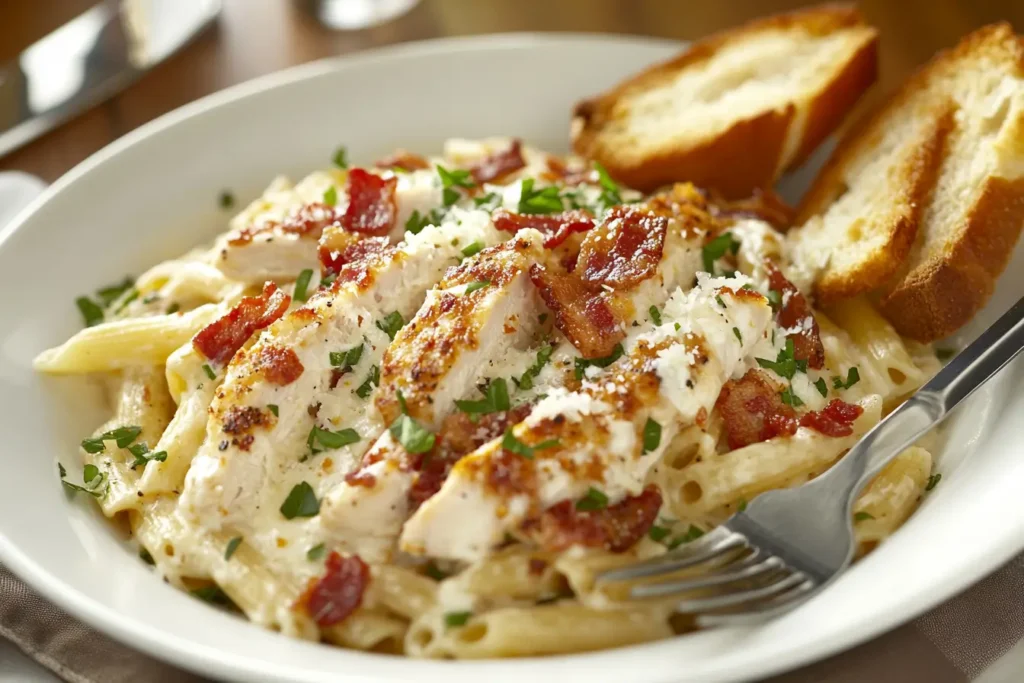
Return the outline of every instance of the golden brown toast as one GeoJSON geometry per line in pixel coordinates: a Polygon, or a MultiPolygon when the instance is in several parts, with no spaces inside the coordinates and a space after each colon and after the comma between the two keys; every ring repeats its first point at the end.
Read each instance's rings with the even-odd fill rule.
{"type": "Polygon", "coordinates": [[[905,83],[893,97],[847,133],[801,203],[791,240],[797,260],[825,265],[815,280],[815,294],[822,303],[867,292],[900,334],[925,342],[947,336],[966,323],[985,304],[1009,258],[1024,223],[1024,45],[1007,23],[981,28],[963,39],[956,47],[938,55],[905,83]]]}
{"type": "Polygon", "coordinates": [[[851,6],[828,5],[758,20],[695,42],[675,58],[645,70],[606,93],[577,105],[572,124],[572,141],[577,153],[602,163],[612,176],[635,188],[648,191],[676,181],[690,181],[734,199],[747,196],[755,189],[769,188],[785,170],[800,164],[840,123],[861,95],[876,79],[876,33],[851,6]]]}

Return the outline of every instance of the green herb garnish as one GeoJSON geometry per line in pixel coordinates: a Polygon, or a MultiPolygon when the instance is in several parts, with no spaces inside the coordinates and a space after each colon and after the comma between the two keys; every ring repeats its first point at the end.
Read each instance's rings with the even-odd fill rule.
{"type": "Polygon", "coordinates": [[[558,187],[552,185],[534,191],[534,181],[531,177],[521,180],[521,193],[517,211],[522,214],[549,214],[561,212],[564,208],[558,187]]]}
{"type": "Polygon", "coordinates": [[[736,240],[730,232],[725,232],[706,243],[702,249],[702,255],[704,270],[710,273],[714,273],[714,262],[724,256],[728,252],[735,254],[738,250],[740,243],[736,240]]]}
{"type": "Polygon", "coordinates": [[[223,190],[219,196],[219,205],[221,209],[228,210],[234,207],[236,201],[232,192],[228,190],[223,190]]]}
{"type": "Polygon", "coordinates": [[[407,452],[414,454],[430,452],[435,443],[435,435],[421,425],[409,415],[403,394],[399,389],[397,396],[402,411],[399,417],[389,428],[392,437],[401,444],[407,452]]]}
{"type": "Polygon", "coordinates": [[[393,341],[399,330],[404,326],[405,322],[400,312],[393,311],[380,320],[376,322],[376,326],[387,334],[389,339],[393,341]]]}
{"type": "Polygon", "coordinates": [[[608,506],[609,500],[606,494],[594,487],[590,487],[584,496],[575,503],[575,508],[580,511],[592,511],[604,509],[608,506]]]}
{"type": "Polygon", "coordinates": [[[925,491],[931,491],[940,481],[942,477],[941,473],[935,473],[937,474],[930,475],[928,479],[926,484],[925,491]]]}
{"type": "Polygon", "coordinates": [[[364,349],[364,344],[361,344],[346,351],[336,352],[330,352],[329,355],[330,364],[334,367],[339,367],[343,369],[350,369],[357,365],[364,349]]]}
{"type": "Polygon", "coordinates": [[[610,355],[602,358],[590,359],[586,359],[581,357],[575,359],[575,376],[577,380],[582,380],[584,376],[586,368],[593,366],[601,368],[607,367],[620,358],[625,353],[621,343],[616,345],[610,355]]]}
{"type": "Polygon", "coordinates": [[[300,273],[296,280],[293,297],[295,301],[305,302],[308,298],[308,287],[313,275],[312,269],[303,269],[300,273]]]}
{"type": "Polygon", "coordinates": [[[78,297],[75,301],[77,307],[82,315],[84,324],[87,327],[94,326],[103,322],[104,318],[104,314],[103,309],[88,297],[78,297]]]}
{"type": "Polygon", "coordinates": [[[325,554],[326,549],[324,543],[320,543],[308,549],[306,555],[307,559],[311,561],[316,561],[322,558],[325,554]]]}
{"type": "Polygon", "coordinates": [[[372,392],[373,388],[379,385],[379,367],[376,365],[372,365],[366,379],[356,390],[356,394],[360,399],[367,399],[372,392]]]}
{"type": "Polygon", "coordinates": [[[340,145],[336,150],[332,158],[334,165],[341,169],[348,169],[347,151],[346,147],[340,145]]]}
{"type": "Polygon", "coordinates": [[[285,518],[290,520],[299,517],[312,517],[319,513],[320,506],[313,489],[307,482],[303,481],[294,486],[281,506],[280,511],[285,518]]]}
{"type": "Polygon", "coordinates": [[[99,436],[85,439],[81,442],[81,447],[88,453],[93,454],[101,452],[105,449],[104,441],[114,440],[118,448],[125,448],[134,442],[141,432],[142,428],[139,426],[128,426],[126,427],[120,427],[103,433],[99,436]]]}
{"type": "Polygon", "coordinates": [[[478,415],[510,410],[510,403],[506,381],[502,378],[497,378],[491,381],[484,392],[484,398],[479,400],[456,400],[455,403],[459,410],[465,413],[478,415]]]}
{"type": "Polygon", "coordinates": [[[151,452],[148,445],[144,442],[128,446],[127,450],[134,456],[134,461],[130,468],[133,470],[140,466],[144,466],[150,461],[155,461],[162,462],[167,460],[167,451],[161,451],[151,452]]]}
{"type": "Polygon", "coordinates": [[[446,628],[460,627],[466,624],[473,614],[469,611],[461,611],[459,612],[449,612],[444,615],[444,621],[446,628]]]}
{"type": "Polygon", "coordinates": [[[661,424],[651,418],[648,418],[643,429],[643,452],[646,453],[656,450],[660,445],[662,429],[661,424]]]}
{"type": "Polygon", "coordinates": [[[267,408],[268,408],[271,413],[276,417],[280,416],[279,415],[279,409],[278,405],[274,404],[268,404],[267,408]]]}
{"type": "Polygon", "coordinates": [[[241,543],[243,539],[240,535],[231,539],[228,543],[225,549],[224,556],[224,560],[229,560],[235,552],[241,543]]]}
{"type": "Polygon", "coordinates": [[[814,385],[822,396],[822,397],[826,397],[828,392],[827,385],[824,378],[818,378],[814,383],[814,385]]]}
{"type": "Polygon", "coordinates": [[[833,388],[837,390],[842,389],[848,389],[858,383],[860,379],[859,374],[859,370],[855,365],[849,368],[845,381],[844,379],[838,376],[833,376],[832,379],[833,388]]]}
{"type": "Polygon", "coordinates": [[[868,520],[874,520],[875,518],[870,513],[864,512],[857,512],[854,516],[854,521],[857,522],[868,520]]]}
{"type": "Polygon", "coordinates": [[[338,197],[336,188],[333,185],[323,192],[323,202],[327,205],[332,207],[336,205],[338,197]]]}
{"type": "Polygon", "coordinates": [[[649,309],[649,314],[651,319],[657,327],[662,324],[662,317],[660,312],[656,306],[652,305],[649,309]]]}
{"type": "Polygon", "coordinates": [[[529,368],[524,373],[517,381],[518,388],[521,390],[528,390],[533,388],[533,381],[539,375],[543,368],[549,361],[553,353],[555,347],[549,344],[539,349],[537,353],[536,362],[529,368]]]}

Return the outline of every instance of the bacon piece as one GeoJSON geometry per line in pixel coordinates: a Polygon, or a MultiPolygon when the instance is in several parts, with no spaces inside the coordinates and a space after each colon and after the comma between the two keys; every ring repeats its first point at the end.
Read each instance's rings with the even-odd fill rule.
{"type": "Polygon", "coordinates": [[[282,386],[288,385],[298,379],[304,370],[302,363],[293,349],[272,345],[266,345],[260,349],[254,360],[254,365],[257,370],[262,372],[268,382],[282,386]]]}
{"type": "Polygon", "coordinates": [[[264,285],[261,295],[244,297],[229,312],[200,331],[193,337],[193,346],[208,359],[222,365],[230,360],[254,333],[266,327],[284,315],[290,305],[290,297],[278,289],[274,283],[269,282],[264,285]]]}
{"type": "Polygon", "coordinates": [[[543,178],[551,182],[559,181],[566,186],[573,186],[588,182],[593,183],[597,180],[595,172],[590,167],[578,168],[569,168],[567,164],[562,160],[553,156],[548,156],[546,163],[547,169],[542,175],[543,178]]]}
{"type": "Polygon", "coordinates": [[[524,228],[532,228],[537,230],[545,236],[544,247],[550,249],[559,246],[573,233],[590,231],[594,226],[594,220],[589,214],[581,210],[574,210],[552,215],[540,215],[512,213],[504,209],[498,209],[492,213],[492,219],[496,228],[505,232],[515,233],[524,228]]]}
{"type": "Polygon", "coordinates": [[[251,242],[256,235],[273,231],[278,228],[285,233],[318,239],[326,227],[336,223],[341,217],[335,208],[321,202],[315,202],[303,206],[294,214],[280,222],[274,221],[268,221],[255,226],[247,226],[229,238],[228,244],[232,246],[243,246],[251,242]]]}
{"type": "Polygon", "coordinates": [[[520,169],[526,165],[521,152],[521,141],[515,138],[506,149],[493,153],[473,165],[469,170],[474,180],[478,185],[496,180],[502,176],[520,169]]]}
{"type": "Polygon", "coordinates": [[[782,402],[779,387],[762,371],[751,369],[740,380],[731,380],[724,385],[715,405],[722,416],[729,447],[735,449],[775,437],[793,435],[799,425],[793,408],[782,402]]]}
{"type": "Polygon", "coordinates": [[[325,563],[325,575],[312,581],[298,601],[319,626],[325,627],[340,623],[361,605],[364,593],[370,581],[370,573],[369,568],[358,555],[343,557],[332,550],[325,563]]]}
{"type": "Polygon", "coordinates": [[[347,230],[373,236],[387,235],[393,227],[397,216],[397,207],[395,197],[397,178],[386,179],[362,169],[354,168],[348,172],[348,188],[349,202],[341,221],[342,226],[347,230]]]}
{"type": "Polygon", "coordinates": [[[716,195],[712,197],[709,207],[709,211],[713,216],[728,219],[751,218],[763,220],[779,230],[785,230],[791,226],[795,215],[793,208],[786,204],[780,196],[770,189],[755,189],[753,194],[748,198],[737,200],[728,200],[716,195]]]}
{"type": "Polygon", "coordinates": [[[373,488],[376,483],[376,477],[372,474],[362,470],[352,472],[345,476],[345,482],[350,485],[355,486],[361,486],[367,488],[373,488]]]}
{"type": "Polygon", "coordinates": [[[533,408],[529,404],[524,404],[510,410],[484,414],[474,423],[466,413],[455,413],[446,417],[439,431],[435,447],[431,452],[418,456],[411,463],[411,467],[419,473],[408,494],[410,510],[414,511],[441,488],[452,466],[463,456],[503,434],[506,428],[525,419],[533,408]]]}
{"type": "Polygon", "coordinates": [[[654,275],[661,258],[669,222],[667,218],[630,207],[621,206],[613,208],[603,223],[588,234],[581,247],[576,270],[584,280],[599,286],[606,285],[614,289],[623,289],[632,287],[654,275]]]}
{"type": "Polygon", "coordinates": [[[585,359],[607,357],[625,336],[603,290],[595,290],[574,273],[563,275],[551,273],[541,264],[534,264],[530,270],[531,280],[554,315],[555,324],[573,344],[585,359]]]}
{"type": "Polygon", "coordinates": [[[662,497],[656,486],[648,486],[640,495],[628,497],[616,504],[601,510],[587,511],[577,510],[573,501],[565,500],[546,510],[540,516],[525,523],[522,531],[544,549],[553,552],[560,552],[574,545],[603,548],[613,552],[622,552],[627,550],[643,537],[654,523],[662,503],[662,497]]]}
{"type": "Polygon", "coordinates": [[[852,423],[863,413],[863,408],[859,405],[847,403],[839,399],[833,399],[820,411],[811,411],[802,416],[799,425],[812,429],[827,436],[836,437],[848,436],[853,433],[852,423]]]}
{"type": "Polygon", "coordinates": [[[430,163],[426,158],[403,149],[398,149],[390,155],[375,162],[374,166],[378,168],[390,169],[397,168],[408,171],[421,170],[430,168],[430,163]]]}
{"type": "Polygon", "coordinates": [[[349,265],[364,264],[370,259],[386,252],[390,245],[389,239],[385,237],[367,237],[350,243],[337,250],[322,241],[318,251],[323,275],[340,274],[344,266],[349,265]]]}
{"type": "Polygon", "coordinates": [[[267,425],[270,421],[269,417],[259,408],[252,406],[232,406],[224,415],[222,429],[224,433],[232,435],[247,433],[254,427],[267,425]]]}
{"type": "Polygon", "coordinates": [[[820,337],[819,327],[814,317],[812,309],[806,298],[784,275],[780,269],[769,260],[765,260],[765,267],[771,289],[780,292],[782,299],[782,307],[777,313],[777,322],[783,329],[793,330],[786,335],[794,341],[794,357],[799,360],[806,360],[809,368],[820,369],[824,366],[825,356],[824,347],[820,337]]]}

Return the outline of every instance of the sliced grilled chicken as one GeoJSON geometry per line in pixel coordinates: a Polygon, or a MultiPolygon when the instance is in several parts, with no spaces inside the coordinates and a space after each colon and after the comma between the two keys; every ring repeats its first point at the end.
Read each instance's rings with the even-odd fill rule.
{"type": "Polygon", "coordinates": [[[293,490],[302,497],[296,519],[315,513],[319,497],[341,479],[383,428],[369,401],[383,352],[398,329],[419,308],[425,293],[440,279],[447,268],[458,263],[467,244],[498,244],[505,236],[494,228],[486,212],[454,209],[441,227],[429,227],[394,247],[378,243],[380,248],[343,267],[333,286],[314,295],[304,307],[292,311],[268,328],[250,348],[239,351],[227,366],[225,380],[212,405],[205,440],[190,469],[181,501],[184,511],[214,529],[225,526],[240,530],[288,528],[280,508],[293,490]]]}
{"type": "Polygon", "coordinates": [[[401,538],[401,549],[414,554],[473,561],[485,555],[510,532],[521,532],[524,525],[564,501],[577,501],[576,508],[624,503],[626,512],[633,499],[642,500],[644,478],[680,427],[704,423],[722,388],[758,342],[767,336],[773,314],[767,299],[755,291],[741,288],[747,279],[703,278],[699,286],[687,293],[677,292],[662,315],[662,324],[626,342],[627,353],[574,392],[553,391],[537,405],[526,420],[457,463],[440,491],[421,506],[405,525],[401,538]]]}
{"type": "Polygon", "coordinates": [[[313,174],[292,190],[270,191],[232,222],[232,230],[218,241],[216,265],[227,277],[253,284],[261,284],[266,280],[292,280],[304,269],[318,269],[318,241],[326,227],[336,225],[360,235],[388,237],[393,244],[403,239],[406,224],[415,211],[424,216],[442,206],[441,179],[433,169],[401,174],[386,171],[378,175],[359,168],[344,174],[313,174]],[[253,210],[262,207],[261,202],[270,204],[263,211],[253,210]]]}
{"type": "MultiPolygon", "coordinates": [[[[544,258],[543,235],[534,230],[523,230],[507,242],[490,248],[448,272],[443,280],[433,289],[412,321],[402,329],[385,353],[381,367],[381,385],[374,400],[385,424],[394,424],[404,412],[433,433],[455,409],[455,401],[473,395],[489,370],[488,361],[528,347],[541,324],[536,313],[542,305],[528,275],[530,266],[544,258]]],[[[378,557],[393,544],[407,515],[409,493],[418,477],[423,453],[408,453],[389,431],[384,433],[365,456],[361,468],[326,496],[321,514],[321,524],[368,559],[378,557]]],[[[496,376],[504,388],[505,377],[496,376]]]]}

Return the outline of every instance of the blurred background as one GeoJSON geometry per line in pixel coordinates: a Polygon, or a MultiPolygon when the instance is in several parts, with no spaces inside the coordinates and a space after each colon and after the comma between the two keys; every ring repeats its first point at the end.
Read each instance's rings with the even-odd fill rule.
{"type": "MultiPolygon", "coordinates": [[[[192,100],[238,82],[307,61],[396,43],[440,37],[516,31],[569,31],[634,34],[677,39],[694,39],[752,18],[816,3],[782,0],[223,0],[219,17],[188,46],[150,70],[125,89],[32,142],[0,158],[0,170],[24,170],[51,181],[100,148],[143,123],[192,100]]],[[[864,0],[858,4],[869,20],[881,30],[881,79],[872,96],[878,97],[939,49],[953,44],[959,37],[978,26],[998,20],[1009,20],[1019,32],[1024,31],[1024,0],[864,0]]],[[[98,0],[0,0],[0,107],[4,106],[4,64],[18,59],[23,50],[94,6],[98,0]]]]}

